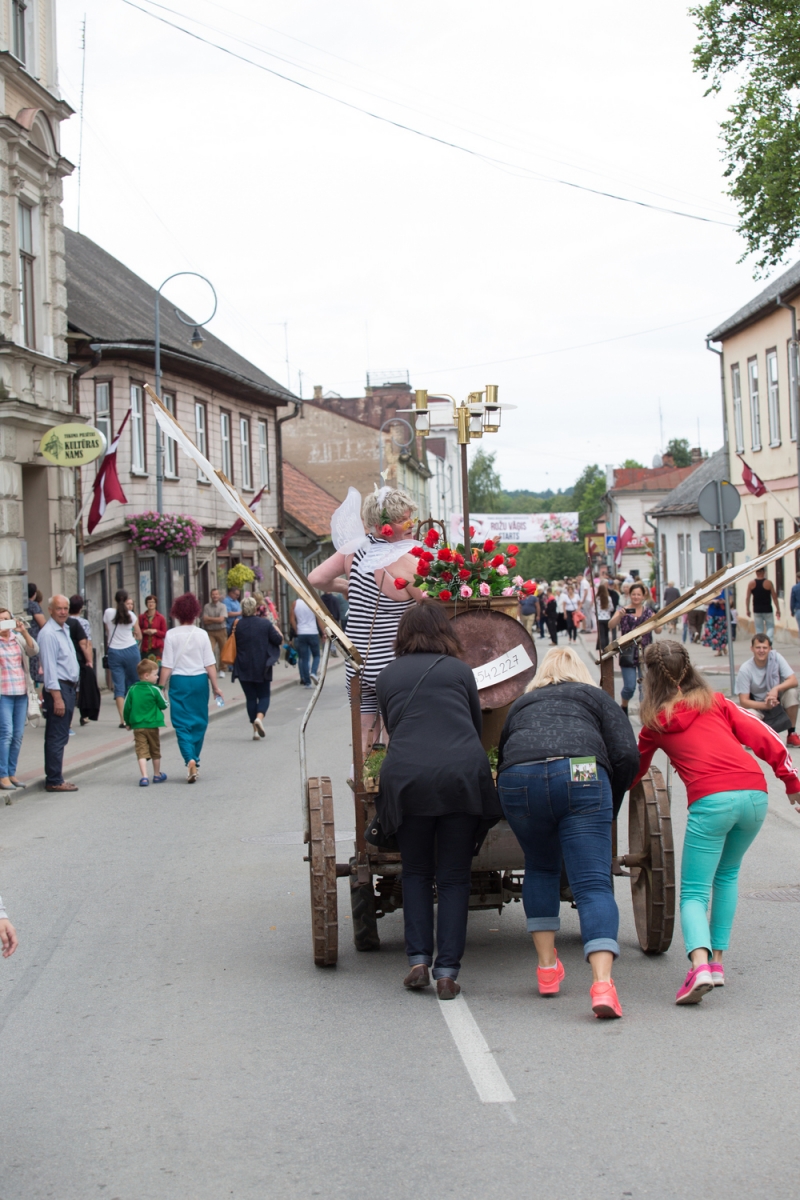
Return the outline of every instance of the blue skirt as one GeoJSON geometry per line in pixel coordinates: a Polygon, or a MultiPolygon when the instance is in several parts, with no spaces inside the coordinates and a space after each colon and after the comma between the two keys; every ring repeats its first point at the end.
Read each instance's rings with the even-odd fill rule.
{"type": "Polygon", "coordinates": [[[181,753],[186,764],[193,759],[198,766],[208,723],[209,677],[205,672],[201,675],[188,676],[172,674],[169,681],[169,693],[170,715],[181,753]]]}

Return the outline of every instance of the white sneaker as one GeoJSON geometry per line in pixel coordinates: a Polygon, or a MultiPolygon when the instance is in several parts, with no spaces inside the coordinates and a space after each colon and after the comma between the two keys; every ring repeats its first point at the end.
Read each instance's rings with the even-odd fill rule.
{"type": "Polygon", "coordinates": [[[218,673],[218,677],[221,678],[225,678],[225,671],[221,669],[218,673]]]}
{"type": "Polygon", "coordinates": [[[313,672],[310,672],[310,678],[315,686],[318,682],[318,675],[313,672]]]}
{"type": "Polygon", "coordinates": [[[261,738],[265,738],[265,730],[261,718],[257,717],[253,724],[257,735],[261,738]]]}
{"type": "Polygon", "coordinates": [[[259,733],[258,733],[255,722],[253,724],[253,741],[259,741],[260,739],[259,733]]]}

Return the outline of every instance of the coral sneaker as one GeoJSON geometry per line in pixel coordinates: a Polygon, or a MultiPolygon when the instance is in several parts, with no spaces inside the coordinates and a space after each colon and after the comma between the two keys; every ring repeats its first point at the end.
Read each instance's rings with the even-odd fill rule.
{"type": "Polygon", "coordinates": [[[800,747],[800,736],[795,732],[793,732],[788,735],[787,740],[787,746],[794,747],[800,747]]]}
{"type": "Polygon", "coordinates": [[[709,968],[715,988],[724,986],[724,968],[722,963],[710,962],[709,968]]]}
{"type": "Polygon", "coordinates": [[[676,994],[676,1005],[687,1005],[699,1003],[707,992],[713,990],[714,984],[713,978],[708,964],[702,964],[690,969],[682,986],[676,994]]]}
{"type": "Polygon", "coordinates": [[[596,1017],[605,1019],[612,1018],[621,1018],[622,1010],[613,980],[605,982],[599,981],[593,984],[590,990],[593,1011],[596,1017]]]}
{"type": "Polygon", "coordinates": [[[557,957],[555,967],[547,968],[537,967],[537,980],[539,993],[544,996],[559,994],[560,984],[565,979],[565,971],[563,965],[557,957]]]}

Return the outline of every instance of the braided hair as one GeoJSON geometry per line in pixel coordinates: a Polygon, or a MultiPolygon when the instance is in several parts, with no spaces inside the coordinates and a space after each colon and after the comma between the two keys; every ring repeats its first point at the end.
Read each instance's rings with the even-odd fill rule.
{"type": "Polygon", "coordinates": [[[693,665],[686,647],[680,642],[671,639],[652,643],[645,651],[644,659],[646,670],[639,716],[644,726],[657,730],[663,728],[659,718],[662,714],[667,716],[678,702],[703,712],[709,710],[713,702],[713,694],[705,679],[697,671],[693,665]]]}

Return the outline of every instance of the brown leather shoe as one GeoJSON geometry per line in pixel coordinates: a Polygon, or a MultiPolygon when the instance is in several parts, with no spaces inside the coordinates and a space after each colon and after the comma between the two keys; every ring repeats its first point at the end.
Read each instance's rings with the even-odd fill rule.
{"type": "Polygon", "coordinates": [[[76,792],[79,790],[77,786],[68,782],[62,782],[60,785],[46,784],[45,790],[49,792],[76,792]]]}
{"type": "Polygon", "coordinates": [[[452,1000],[460,993],[461,989],[459,984],[453,979],[449,977],[443,977],[436,981],[438,1000],[452,1000]]]}
{"type": "Polygon", "coordinates": [[[425,964],[417,964],[412,968],[404,980],[404,987],[408,989],[420,989],[430,986],[429,967],[425,964]]]}

